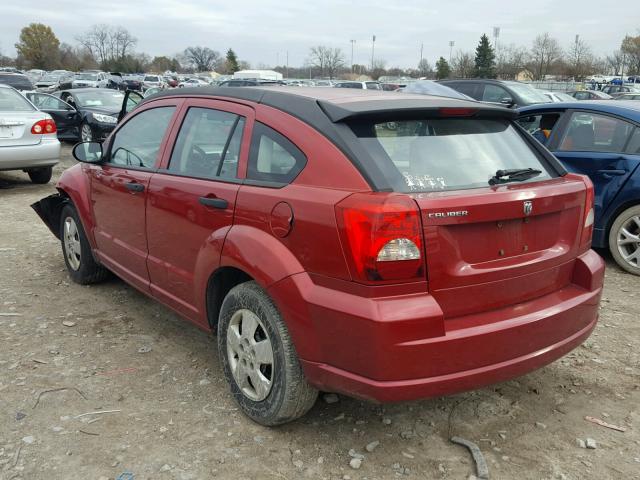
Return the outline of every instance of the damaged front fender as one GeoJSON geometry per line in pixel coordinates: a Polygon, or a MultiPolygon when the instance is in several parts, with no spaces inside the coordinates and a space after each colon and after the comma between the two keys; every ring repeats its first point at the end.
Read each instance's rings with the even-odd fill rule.
{"type": "Polygon", "coordinates": [[[59,194],[53,194],[34,203],[31,206],[38,215],[56,237],[60,238],[59,226],[60,224],[60,217],[62,209],[69,200],[68,198],[58,193],[59,194]]]}

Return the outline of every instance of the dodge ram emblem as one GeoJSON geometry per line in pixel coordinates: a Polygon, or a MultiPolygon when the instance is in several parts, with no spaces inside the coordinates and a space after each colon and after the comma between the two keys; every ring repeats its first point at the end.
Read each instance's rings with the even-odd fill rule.
{"type": "Polygon", "coordinates": [[[533,207],[532,201],[524,201],[523,205],[524,213],[525,216],[529,216],[532,213],[533,207]]]}

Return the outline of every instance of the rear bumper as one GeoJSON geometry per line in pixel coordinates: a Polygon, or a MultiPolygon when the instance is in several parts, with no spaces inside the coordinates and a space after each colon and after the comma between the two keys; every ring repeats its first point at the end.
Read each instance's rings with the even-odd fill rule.
{"type": "Polygon", "coordinates": [[[10,146],[0,147],[0,170],[17,170],[31,168],[44,167],[56,165],[59,161],[60,155],[60,142],[56,139],[46,139],[35,145],[19,146],[10,146]]]}
{"type": "Polygon", "coordinates": [[[604,272],[604,262],[595,252],[590,251],[575,260],[573,282],[562,289],[527,302],[481,313],[445,320],[435,300],[428,294],[407,295],[403,297],[363,298],[313,284],[305,274],[294,275],[273,286],[270,291],[283,312],[301,357],[301,362],[309,382],[318,388],[381,402],[403,401],[455,393],[510,379],[541,367],[561,357],[584,341],[596,325],[604,272]],[[291,302],[292,298],[299,298],[301,303],[291,302]],[[279,300],[283,294],[287,299],[284,303],[279,300]]]}

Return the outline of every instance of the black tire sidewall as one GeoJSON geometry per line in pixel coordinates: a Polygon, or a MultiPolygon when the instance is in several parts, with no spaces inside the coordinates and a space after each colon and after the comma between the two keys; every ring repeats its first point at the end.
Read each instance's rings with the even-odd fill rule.
{"type": "Polygon", "coordinates": [[[27,172],[33,184],[44,184],[49,183],[52,177],[53,173],[53,167],[49,166],[50,167],[44,167],[32,169],[28,170],[27,172]]]}
{"type": "Polygon", "coordinates": [[[220,359],[227,380],[235,400],[240,406],[245,414],[260,424],[267,425],[277,423],[278,414],[285,401],[287,374],[287,366],[278,324],[281,320],[273,315],[279,316],[275,307],[266,294],[261,295],[261,291],[246,284],[241,284],[230,291],[223,301],[218,326],[218,347],[220,359]],[[227,356],[227,329],[232,316],[238,309],[246,309],[251,311],[260,318],[266,330],[272,345],[274,359],[273,370],[273,380],[270,392],[264,400],[256,402],[246,397],[236,383],[230,368],[227,356]]]}
{"type": "Polygon", "coordinates": [[[640,205],[636,205],[625,210],[618,215],[610,228],[608,241],[610,253],[618,265],[623,269],[628,272],[636,275],[640,275],[640,268],[634,267],[627,262],[624,259],[618,250],[617,239],[619,228],[631,217],[636,216],[640,216],[640,205]]]}

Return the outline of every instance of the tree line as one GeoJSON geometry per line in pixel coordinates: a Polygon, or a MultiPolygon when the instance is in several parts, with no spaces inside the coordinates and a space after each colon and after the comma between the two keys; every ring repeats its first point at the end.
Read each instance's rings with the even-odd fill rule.
{"type": "MultiPolygon", "coordinates": [[[[422,59],[415,68],[388,67],[385,59],[374,59],[372,65],[348,65],[342,49],[321,45],[311,47],[305,64],[300,67],[258,65],[259,69],[272,68],[290,78],[355,78],[363,74],[376,79],[383,76],[432,78],[436,79],[481,77],[486,78],[544,80],[549,75],[567,79],[583,80],[586,76],[596,73],[640,75],[640,36],[625,36],[618,49],[605,56],[596,56],[590,46],[576,35],[575,41],[564,47],[547,32],[536,36],[529,48],[513,44],[497,46],[491,44],[487,35],[482,35],[474,52],[458,51],[449,59],[440,56],[433,65],[426,59],[422,59]]],[[[239,59],[231,47],[223,55],[208,46],[191,46],[175,56],[151,56],[135,51],[137,39],[122,26],[94,25],[76,39],[75,45],[60,42],[50,27],[40,23],[32,23],[22,29],[16,46],[17,58],[0,56],[0,65],[10,65],[22,69],[35,68],[47,70],[60,69],[75,71],[97,68],[108,71],[133,72],[157,71],[201,72],[214,70],[226,75],[251,67],[249,63],[239,59]]]]}
{"type": "Polygon", "coordinates": [[[13,58],[0,55],[0,65],[11,66],[21,69],[38,69],[47,70],[62,69],[72,71],[79,71],[98,68],[102,70],[129,73],[153,71],[158,72],[170,71],[177,72],[205,72],[214,70],[220,73],[231,74],[241,69],[249,67],[248,63],[239,60],[233,49],[229,48],[224,56],[217,51],[205,46],[193,46],[174,56],[159,56],[151,57],[144,53],[136,52],[137,39],[124,27],[101,24],[92,26],[85,32],[77,37],[75,45],[60,42],[50,26],[39,23],[32,23],[21,30],[18,41],[15,45],[17,56],[13,58]]]}

